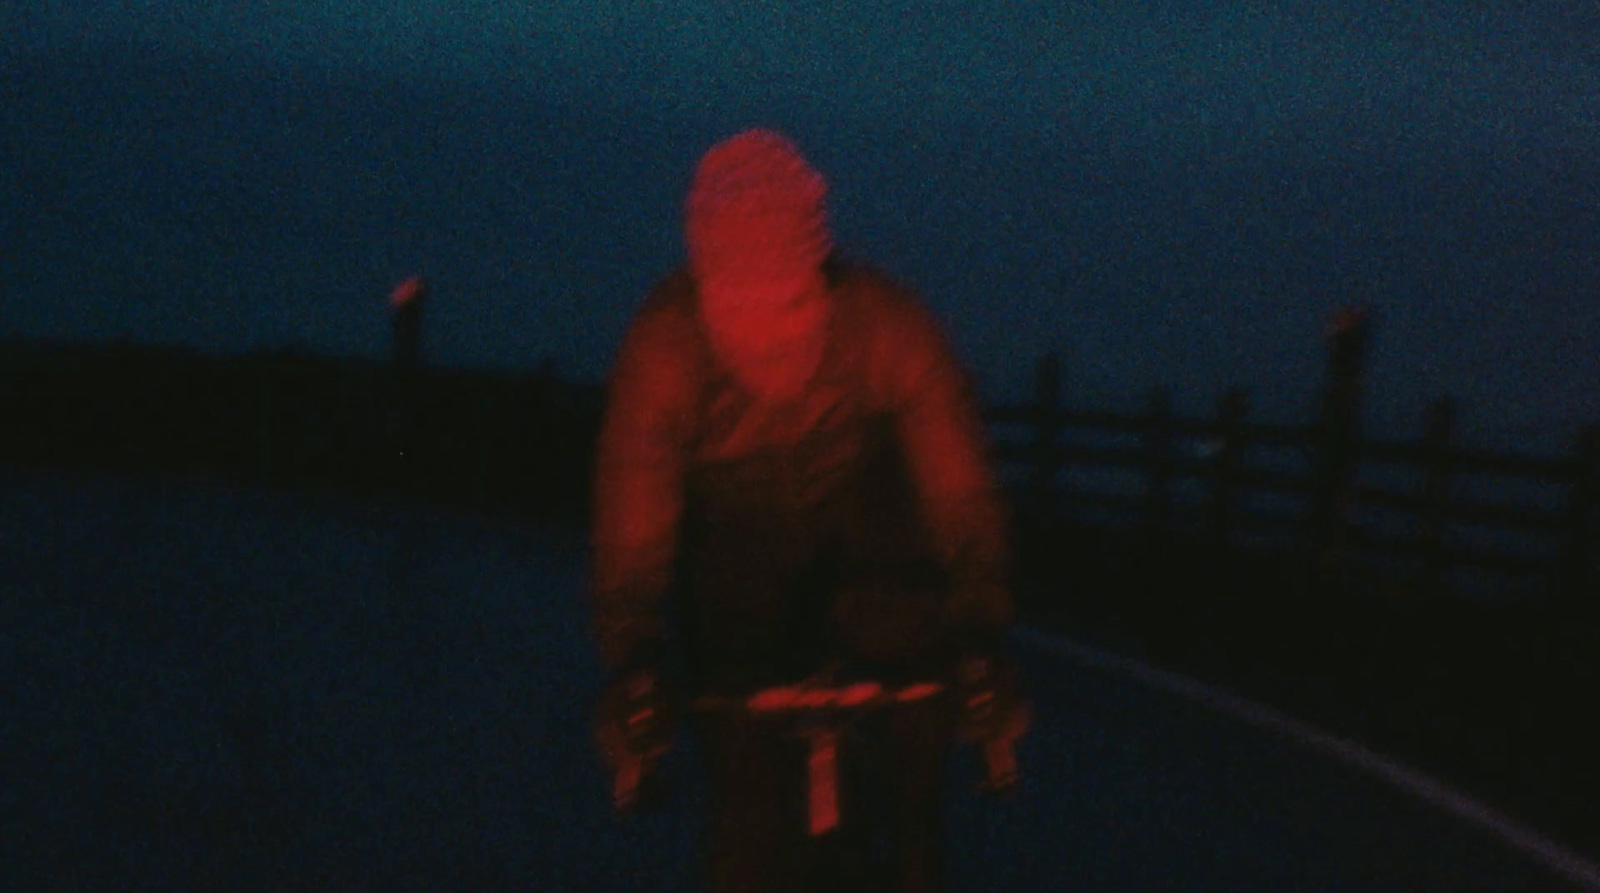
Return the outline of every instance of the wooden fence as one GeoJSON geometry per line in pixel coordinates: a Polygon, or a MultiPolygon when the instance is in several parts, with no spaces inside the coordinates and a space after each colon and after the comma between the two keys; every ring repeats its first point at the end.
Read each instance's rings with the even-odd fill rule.
{"type": "Polygon", "coordinates": [[[1565,598],[1593,597],[1596,584],[1597,505],[1600,501],[1600,426],[1586,427],[1564,457],[1540,458],[1472,450],[1454,443],[1455,404],[1443,398],[1432,406],[1422,439],[1410,442],[1362,437],[1359,422],[1359,353],[1336,338],[1321,418],[1311,425],[1289,426],[1251,422],[1246,392],[1236,389],[1223,394],[1211,418],[1182,417],[1172,411],[1169,391],[1154,390],[1143,413],[1074,410],[1061,405],[1059,364],[1053,355],[1040,362],[1032,404],[987,409],[995,455],[1004,470],[1022,473],[1014,488],[1018,512],[1090,524],[1119,523],[1157,539],[1175,535],[1227,550],[1259,546],[1296,550],[1334,574],[1353,561],[1387,568],[1413,583],[1434,589],[1477,576],[1525,584],[1565,598]],[[1467,484],[1489,479],[1499,491],[1545,492],[1547,498],[1474,499],[1467,484]],[[1398,486],[1373,470],[1410,482],[1398,486]],[[1063,487],[1063,477],[1091,483],[1063,487]],[[1092,486],[1096,478],[1116,486],[1092,486]],[[1532,540],[1533,549],[1512,544],[1532,540]]]}

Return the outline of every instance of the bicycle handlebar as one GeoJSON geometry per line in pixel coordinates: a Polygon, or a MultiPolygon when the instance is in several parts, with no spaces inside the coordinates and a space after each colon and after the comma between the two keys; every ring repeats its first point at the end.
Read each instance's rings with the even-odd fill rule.
{"type": "MultiPolygon", "coordinates": [[[[821,835],[835,828],[839,822],[837,752],[841,723],[825,721],[856,713],[922,701],[951,692],[945,683],[926,681],[893,688],[871,680],[836,686],[808,683],[765,688],[745,696],[708,695],[695,698],[689,705],[692,711],[702,713],[738,713],[767,718],[818,718],[825,720],[803,730],[810,743],[808,761],[809,793],[809,834],[821,835]]],[[[1012,787],[1019,780],[1012,738],[1001,738],[982,742],[983,761],[986,769],[985,790],[1002,791],[1012,787]]],[[[638,759],[618,767],[614,792],[618,808],[625,811],[636,802],[639,785],[654,759],[638,759]]]]}
{"type": "Polygon", "coordinates": [[[841,686],[801,685],[780,686],[763,689],[744,697],[704,696],[694,699],[690,708],[697,712],[723,712],[736,711],[762,715],[852,712],[924,700],[945,693],[948,687],[938,682],[921,682],[897,688],[889,688],[878,682],[860,682],[841,686]]]}

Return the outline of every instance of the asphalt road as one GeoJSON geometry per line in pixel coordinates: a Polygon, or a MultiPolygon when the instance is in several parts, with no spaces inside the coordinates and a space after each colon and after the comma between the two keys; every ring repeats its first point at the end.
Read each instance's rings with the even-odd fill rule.
{"type": "MultiPolygon", "coordinates": [[[[606,784],[587,740],[587,708],[599,682],[581,604],[583,541],[569,532],[317,496],[265,494],[215,485],[76,477],[0,468],[0,888],[11,890],[668,891],[695,889],[698,786],[689,745],[668,761],[677,789],[664,811],[621,825],[609,813],[606,784]]],[[[1531,891],[1584,889],[1491,832],[1316,750],[1110,667],[1095,667],[1035,643],[1024,655],[1038,720],[1020,755],[1027,779],[1012,801],[977,799],[970,759],[952,776],[949,821],[954,875],[967,891],[1531,891]]]]}

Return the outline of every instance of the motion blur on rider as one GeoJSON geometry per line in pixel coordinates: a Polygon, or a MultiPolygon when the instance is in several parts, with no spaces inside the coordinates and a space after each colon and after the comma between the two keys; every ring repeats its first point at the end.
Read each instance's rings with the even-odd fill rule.
{"type": "Polygon", "coordinates": [[[949,682],[959,697],[900,707],[864,721],[841,755],[846,803],[839,832],[815,840],[804,833],[805,743],[744,715],[693,717],[709,787],[706,857],[712,893],[943,889],[941,799],[948,760],[956,742],[1019,734],[1027,718],[1005,642],[1013,617],[1004,515],[972,389],[940,328],[914,295],[879,273],[841,258],[834,249],[825,203],[827,185],[786,136],[752,129],[711,147],[698,164],[685,206],[686,264],[658,284],[635,313],[611,372],[594,482],[590,596],[601,658],[608,675],[595,722],[605,756],[663,751],[687,699],[701,694],[738,695],[803,680],[839,661],[853,674],[892,684],[931,679],[949,682]]]}

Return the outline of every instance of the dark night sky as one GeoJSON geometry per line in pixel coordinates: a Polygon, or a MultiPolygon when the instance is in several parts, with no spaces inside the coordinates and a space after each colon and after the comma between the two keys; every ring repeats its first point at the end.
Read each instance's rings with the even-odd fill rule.
{"type": "Polygon", "coordinates": [[[713,141],[756,123],[787,129],[830,179],[841,241],[923,291],[990,398],[1018,397],[1041,351],[1063,350],[1073,402],[1134,407],[1153,383],[1171,383],[1182,408],[1204,410],[1229,382],[1250,387],[1259,416],[1290,420],[1309,416],[1321,372],[1323,322],[1337,305],[1364,300],[1377,310],[1370,418],[1385,433],[1412,434],[1432,397],[1457,394],[1472,439],[1499,446],[1558,447],[1574,423],[1600,417],[1600,13],[1592,3],[1355,0],[1343,2],[866,3],[828,14],[801,3],[608,3],[411,0],[278,3],[269,14],[196,10],[200,3],[63,1],[0,10],[0,337],[120,338],[232,351],[283,345],[375,357],[385,349],[384,291],[413,271],[435,279],[427,350],[437,363],[531,367],[547,356],[566,374],[599,379],[641,294],[680,257],[677,208],[696,156],[713,141]]]}

